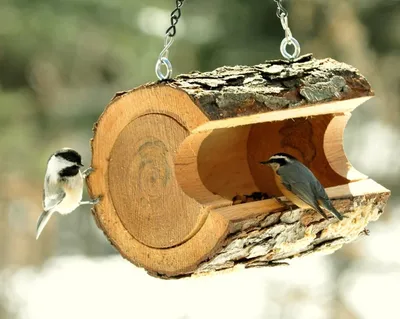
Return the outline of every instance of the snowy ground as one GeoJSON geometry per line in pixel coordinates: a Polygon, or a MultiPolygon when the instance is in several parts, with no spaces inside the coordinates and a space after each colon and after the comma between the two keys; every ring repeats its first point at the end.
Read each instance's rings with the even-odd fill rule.
{"type": "MultiPolygon", "coordinates": [[[[142,270],[135,267],[119,256],[92,259],[82,256],[53,258],[40,269],[30,268],[22,269],[7,278],[9,272],[5,271],[0,275],[7,283],[7,297],[12,311],[21,319],[84,319],[89,318],[104,319],[115,318],[122,319],[127,318],[197,319],[212,318],[249,319],[273,318],[319,319],[330,318],[331,312],[327,310],[332,304],[332,271],[331,258],[320,256],[309,257],[294,261],[290,267],[279,267],[238,271],[212,276],[166,281],[150,277],[142,270]]],[[[398,312],[397,295],[400,279],[399,250],[396,256],[375,248],[387,239],[400,238],[400,224],[393,233],[383,231],[372,240],[365,241],[365,252],[381,252],[374,256],[377,265],[388,258],[393,260],[392,265],[387,267],[367,267],[363,263],[347,270],[339,281],[339,293],[346,306],[360,318],[375,319],[387,314],[386,318],[392,318],[398,312]]]]}
{"type": "Polygon", "coordinates": [[[8,293],[13,309],[18,312],[18,319],[47,319],[94,318],[98,319],[125,318],[201,319],[206,318],[265,318],[265,313],[270,318],[281,318],[281,312],[285,311],[280,303],[284,296],[291,295],[298,303],[291,304],[291,311],[296,311],[298,318],[324,318],[324,302],[329,301],[329,266],[323,258],[310,258],[297,263],[292,267],[280,267],[233,272],[224,274],[191,279],[171,280],[167,281],[153,278],[118,256],[106,258],[89,259],[82,256],[58,258],[51,260],[40,270],[29,268],[18,271],[10,279],[8,293]],[[319,300],[318,304],[307,303],[307,300],[319,300]],[[304,297],[299,299],[296,295],[304,297]]]}

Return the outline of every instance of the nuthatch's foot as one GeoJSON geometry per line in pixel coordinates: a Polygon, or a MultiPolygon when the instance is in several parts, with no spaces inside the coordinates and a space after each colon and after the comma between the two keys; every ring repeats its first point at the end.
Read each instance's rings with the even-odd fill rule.
{"type": "Polygon", "coordinates": [[[94,168],[90,167],[86,169],[82,174],[82,175],[84,179],[88,177],[94,170],[94,168]]]}
{"type": "Polygon", "coordinates": [[[274,197],[274,199],[275,199],[283,206],[287,209],[290,209],[291,213],[292,211],[292,205],[291,205],[286,202],[285,202],[278,197],[274,197]]]}

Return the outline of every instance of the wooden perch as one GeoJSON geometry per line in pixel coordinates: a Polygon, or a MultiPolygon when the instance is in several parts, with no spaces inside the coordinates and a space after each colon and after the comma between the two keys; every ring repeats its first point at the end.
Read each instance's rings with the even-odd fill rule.
{"type": "Polygon", "coordinates": [[[332,251],[358,237],[370,220],[376,220],[386,204],[390,192],[353,168],[346,158],[343,147],[343,133],[351,111],[373,95],[369,83],[354,67],[330,59],[318,60],[307,54],[292,63],[278,60],[254,66],[222,67],[211,72],[182,75],[171,81],[147,84],[131,91],[118,93],[105,110],[95,125],[92,143],[92,167],[96,170],[88,178],[89,193],[94,198],[102,195],[102,201],[92,209],[97,224],[122,255],[135,264],[146,269],[150,274],[164,278],[177,277],[229,268],[241,263],[249,267],[266,265],[286,259],[319,251],[332,251]],[[258,163],[278,152],[285,152],[293,155],[307,165],[326,188],[337,209],[349,217],[339,223],[333,219],[325,221],[317,213],[293,208],[289,210],[272,197],[283,196],[276,187],[270,169],[258,163]]]}

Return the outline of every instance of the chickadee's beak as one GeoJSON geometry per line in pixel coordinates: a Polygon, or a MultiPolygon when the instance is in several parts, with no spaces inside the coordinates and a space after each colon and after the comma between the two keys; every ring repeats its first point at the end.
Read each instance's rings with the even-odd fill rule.
{"type": "Polygon", "coordinates": [[[36,240],[38,239],[41,233],[49,220],[53,213],[52,211],[43,211],[39,218],[37,222],[36,235],[36,240]]]}
{"type": "Polygon", "coordinates": [[[81,163],[77,164],[82,167],[83,167],[85,166],[81,163]]]}

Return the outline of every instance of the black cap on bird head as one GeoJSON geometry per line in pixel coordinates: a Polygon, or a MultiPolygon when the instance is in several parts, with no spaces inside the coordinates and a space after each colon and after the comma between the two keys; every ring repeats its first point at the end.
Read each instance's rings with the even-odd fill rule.
{"type": "Polygon", "coordinates": [[[297,160],[295,157],[286,153],[277,153],[273,155],[266,161],[259,162],[261,163],[259,164],[267,165],[271,166],[271,165],[275,164],[274,166],[280,167],[289,163],[292,161],[297,160]]]}
{"type": "Polygon", "coordinates": [[[54,156],[62,158],[70,162],[80,166],[84,166],[81,161],[82,161],[81,156],[79,153],[72,149],[68,148],[63,148],[55,153],[54,156]]]}

